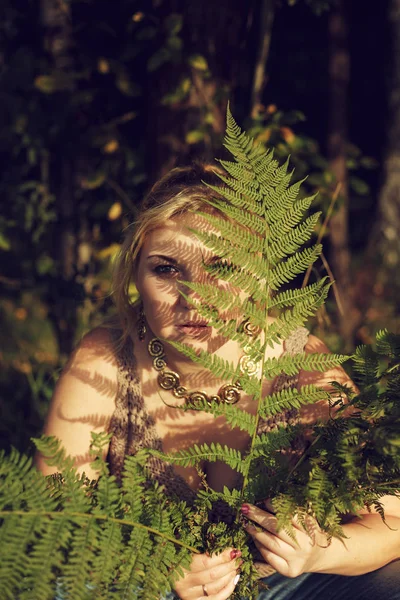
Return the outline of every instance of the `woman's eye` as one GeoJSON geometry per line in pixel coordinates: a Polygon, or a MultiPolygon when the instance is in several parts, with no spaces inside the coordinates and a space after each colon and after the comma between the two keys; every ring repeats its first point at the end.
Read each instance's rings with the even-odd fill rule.
{"type": "Polygon", "coordinates": [[[169,277],[173,277],[179,273],[179,271],[175,266],[169,265],[158,265],[153,269],[155,274],[159,276],[169,277]]]}

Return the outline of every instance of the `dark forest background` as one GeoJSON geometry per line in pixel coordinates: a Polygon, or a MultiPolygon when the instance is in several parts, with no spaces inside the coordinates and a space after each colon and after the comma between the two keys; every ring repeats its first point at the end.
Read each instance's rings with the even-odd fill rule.
{"type": "Polygon", "coordinates": [[[319,191],[316,202],[325,214],[318,234],[325,240],[323,260],[311,277],[329,274],[336,280],[328,304],[311,326],[334,350],[351,352],[357,344],[372,342],[375,332],[384,327],[399,334],[398,301],[400,270],[400,0],[369,2],[359,0],[151,0],[2,0],[0,11],[0,359],[1,445],[28,449],[31,436],[40,432],[55,382],[69,353],[82,335],[112,312],[109,274],[125,228],[132,220],[143,193],[155,178],[176,164],[223,157],[222,144],[226,106],[229,99],[235,119],[265,147],[274,147],[277,156],[283,160],[289,156],[296,180],[307,176],[303,193],[319,191]]]}

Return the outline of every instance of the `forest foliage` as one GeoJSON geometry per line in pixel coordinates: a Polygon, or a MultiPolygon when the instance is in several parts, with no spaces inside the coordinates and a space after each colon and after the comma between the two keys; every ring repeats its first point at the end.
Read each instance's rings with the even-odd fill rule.
{"type": "MultiPolygon", "coordinates": [[[[2,3],[0,25],[0,118],[2,133],[0,144],[0,187],[3,209],[0,218],[1,283],[3,288],[0,304],[1,379],[0,392],[5,408],[1,431],[4,446],[11,444],[22,450],[30,446],[30,438],[40,431],[56,379],[69,353],[84,332],[111,312],[110,273],[124,227],[133,219],[144,190],[162,171],[195,158],[212,159],[223,138],[225,108],[229,97],[250,134],[266,146],[274,146],[277,158],[285,160],[289,154],[299,180],[308,175],[305,187],[307,195],[319,190],[318,207],[328,216],[336,183],[323,149],[323,139],[308,133],[309,115],[296,108],[296,98],[281,107],[272,94],[263,94],[261,103],[251,107],[251,93],[261,37],[258,28],[261,7],[271,7],[280,35],[271,38],[286,40],[287,47],[300,31],[289,31],[290,11],[300,11],[303,27],[324,30],[335,1],[309,0],[223,4],[216,13],[208,3],[185,2],[122,0],[117,11],[111,10],[109,2],[34,0],[19,2],[6,0],[2,3]]],[[[354,206],[371,207],[368,170],[376,164],[353,144],[348,145],[347,163],[354,206]]],[[[331,289],[326,310],[322,308],[314,325],[336,351],[343,343],[336,327],[336,299],[331,289]]],[[[378,327],[396,325],[392,300],[369,311],[369,323],[361,325],[357,340],[370,341],[378,327]]],[[[274,43],[264,68],[266,80],[283,56],[274,57],[274,43]]],[[[304,45],[298,56],[304,64],[316,50],[304,45]]],[[[280,69],[281,82],[296,79],[280,69]]],[[[308,80],[315,94],[320,83],[308,80]]],[[[319,232],[326,237],[330,221],[319,232]]],[[[321,65],[325,53],[318,53],[321,65]]],[[[298,80],[293,89],[302,87],[298,80]]]]}
{"type": "MultiPolygon", "coordinates": [[[[261,374],[246,371],[205,352],[196,353],[189,347],[175,343],[178,349],[228,381],[234,381],[257,402],[257,413],[244,420],[241,408],[212,401],[192,401],[182,409],[206,410],[217,416],[225,409],[231,426],[246,430],[251,440],[246,453],[215,443],[198,445],[166,455],[149,447],[126,459],[121,487],[100,456],[109,440],[107,434],[93,435],[92,457],[100,478],[92,483],[76,473],[73,461],[52,437],[35,441],[39,450],[58,471],[58,475],[45,477],[32,468],[32,460],[14,450],[0,461],[0,516],[2,520],[0,554],[0,595],[5,600],[30,598],[53,599],[55,590],[66,600],[118,597],[152,600],[171,590],[183,567],[188,566],[192,552],[218,552],[229,546],[242,550],[241,579],[232,597],[257,598],[259,583],[253,560],[253,551],[240,509],[243,502],[257,503],[270,497],[280,525],[294,535],[292,520],[295,513],[307,531],[310,514],[329,537],[343,537],[342,517],[355,517],[365,506],[385,517],[381,500],[382,495],[399,495],[400,467],[399,440],[400,338],[383,330],[377,335],[376,348],[358,347],[353,359],[359,392],[336,382],[332,394],[311,385],[288,389],[263,397],[263,381],[280,373],[291,375],[304,371],[326,370],[345,361],[345,355],[293,353],[265,360],[266,348],[299,328],[323,303],[330,285],[325,279],[304,287],[285,289],[285,285],[315,262],[322,249],[309,241],[315,222],[307,213],[313,198],[300,198],[298,183],[291,184],[287,163],[282,164],[240,130],[228,111],[225,145],[234,159],[221,161],[229,176],[220,175],[222,186],[215,188],[216,198],[210,201],[226,218],[222,237],[201,233],[202,242],[220,254],[222,260],[208,266],[211,276],[239,285],[252,296],[240,301],[240,312],[252,328],[260,329],[260,335],[250,341],[245,332],[210,311],[206,302],[191,301],[220,333],[229,333],[261,368],[261,374]],[[195,466],[202,477],[202,461],[223,461],[241,476],[239,488],[218,493],[205,484],[192,505],[166,494],[162,486],[148,481],[151,455],[174,464],[195,466]],[[330,404],[330,419],[313,426],[309,443],[290,461],[290,447],[306,434],[302,425],[283,423],[265,432],[260,425],[272,415],[323,399],[330,404]],[[260,247],[249,246],[246,226],[235,217],[243,211],[254,223],[260,247]],[[274,304],[282,307],[279,315],[271,325],[269,317],[274,304]],[[276,224],[286,225],[285,235],[276,224]]],[[[215,307],[231,307],[239,301],[233,294],[230,300],[213,285],[187,282],[204,301],[213,290],[215,307]]],[[[207,214],[216,227],[222,217],[207,214]]]]}

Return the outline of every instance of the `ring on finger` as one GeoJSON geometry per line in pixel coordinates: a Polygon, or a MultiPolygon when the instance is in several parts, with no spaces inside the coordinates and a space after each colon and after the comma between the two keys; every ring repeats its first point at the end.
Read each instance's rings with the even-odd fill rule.
{"type": "Polygon", "coordinates": [[[202,585],[203,596],[208,597],[209,595],[207,591],[206,585],[202,585]]]}

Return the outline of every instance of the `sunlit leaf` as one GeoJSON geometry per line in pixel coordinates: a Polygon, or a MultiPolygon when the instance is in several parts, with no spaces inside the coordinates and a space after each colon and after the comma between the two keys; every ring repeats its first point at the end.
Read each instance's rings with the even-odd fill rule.
{"type": "Polygon", "coordinates": [[[204,56],[203,56],[199,54],[196,54],[189,57],[188,61],[190,65],[191,66],[196,69],[201,71],[205,71],[208,70],[208,64],[204,56]]]}
{"type": "Polygon", "coordinates": [[[120,202],[116,202],[114,203],[113,203],[109,210],[107,215],[109,220],[113,221],[117,219],[121,216],[122,212],[122,206],[120,202]]]}
{"type": "Polygon", "coordinates": [[[106,177],[105,173],[101,172],[97,172],[97,173],[82,179],[80,183],[81,187],[84,189],[95,189],[101,187],[105,181],[106,177]]]}
{"type": "Polygon", "coordinates": [[[171,36],[175,36],[181,31],[183,23],[182,15],[177,13],[172,13],[164,20],[164,26],[166,30],[171,36]]]}
{"type": "Polygon", "coordinates": [[[119,251],[120,249],[120,245],[115,243],[113,243],[106,247],[101,249],[96,255],[98,259],[102,260],[115,257],[119,251]]]}
{"type": "Polygon", "coordinates": [[[104,58],[100,58],[98,61],[98,71],[103,74],[105,74],[109,72],[110,70],[110,66],[109,62],[105,59],[104,58]]]}
{"type": "Polygon", "coordinates": [[[111,154],[115,152],[119,148],[119,144],[118,140],[114,139],[113,139],[108,142],[107,142],[103,148],[103,151],[108,154],[111,154]]]}
{"type": "Polygon", "coordinates": [[[10,250],[11,246],[10,241],[6,236],[4,233],[0,232],[0,249],[3,250],[7,251],[10,250]]]}
{"type": "Polygon", "coordinates": [[[204,140],[204,134],[202,131],[198,130],[194,130],[187,133],[185,138],[186,142],[190,145],[198,143],[204,140]]]}

